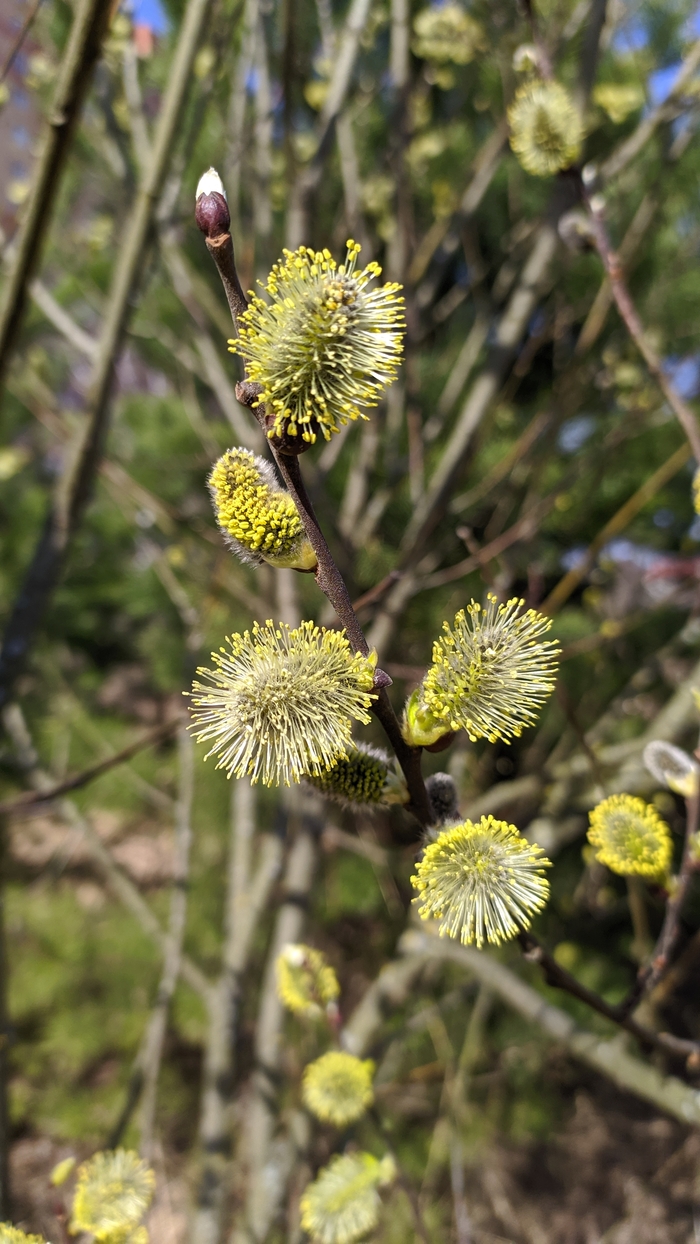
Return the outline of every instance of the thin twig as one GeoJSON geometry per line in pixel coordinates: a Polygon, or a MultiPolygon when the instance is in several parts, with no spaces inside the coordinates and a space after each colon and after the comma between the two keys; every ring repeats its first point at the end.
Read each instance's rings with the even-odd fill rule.
{"type": "Polygon", "coordinates": [[[21,49],[25,39],[37,15],[43,0],[34,0],[34,3],[29,11],[0,73],[0,85],[4,82],[14,63],[21,49]]]}
{"type": "Polygon", "coordinates": [[[507,1006],[544,1031],[555,1041],[561,1044],[576,1058],[610,1079],[622,1089],[633,1093],[686,1125],[700,1125],[700,1096],[696,1090],[676,1077],[663,1075],[656,1068],[629,1054],[619,1040],[610,1040],[579,1028],[571,1016],[553,1005],[492,955],[433,935],[426,930],[408,930],[399,942],[399,953],[408,956],[410,961],[420,954],[425,959],[442,960],[462,965],[465,971],[485,983],[507,1006]]]}
{"type": "MultiPolygon", "coordinates": [[[[213,0],[189,0],[182,21],[156,128],[150,166],[142,181],[124,232],[124,241],[112,277],[110,293],[89,383],[88,412],[77,457],[47,514],[44,527],[9,616],[0,653],[0,707],[9,703],[63,568],[68,548],[90,499],[107,431],[114,366],[132,303],[132,297],[143,273],[143,258],[148,245],[155,208],[172,155],[176,133],[191,80],[191,69],[213,0]]],[[[93,64],[110,7],[108,0],[86,0],[74,25],[83,33],[75,36],[74,64],[67,59],[70,75],[55,97],[73,110],[54,118],[54,136],[47,149],[54,157],[45,157],[35,184],[17,261],[7,287],[6,299],[0,319],[0,375],[7,358],[38,249],[37,226],[46,222],[44,205],[33,206],[36,195],[47,187],[52,190],[63,158],[69,119],[75,114],[84,92],[86,67],[93,64]]]]}
{"type": "Polygon", "coordinates": [[[285,873],[281,903],[277,914],[261,988],[255,1032],[255,1065],[250,1102],[242,1136],[248,1176],[244,1220],[250,1237],[256,1241],[266,1239],[284,1189],[276,1161],[274,1180],[270,1166],[274,1159],[270,1149],[278,1114],[278,1100],[283,1051],[282,1041],[284,1009],[277,993],[276,962],[285,944],[299,942],[305,920],[306,908],[318,859],[317,838],[319,827],[316,798],[299,789],[288,794],[298,810],[296,836],[290,847],[285,873]]]}
{"type": "Polygon", "coordinates": [[[63,55],[49,115],[49,127],[38,163],[15,250],[11,269],[4,285],[0,316],[0,384],[4,380],[12,351],[18,336],[26,303],[29,283],[37,266],[76,125],[101,47],[111,9],[110,0],[82,0],[75,13],[67,45],[63,55]]]}
{"type": "Polygon", "coordinates": [[[235,782],[231,792],[230,837],[221,972],[213,991],[205,1049],[199,1125],[199,1140],[202,1156],[198,1180],[197,1203],[192,1230],[192,1244],[208,1244],[220,1236],[231,1144],[231,1125],[230,1110],[234,1084],[236,1044],[243,974],[248,963],[255,933],[280,870],[283,845],[278,835],[264,834],[255,841],[255,811],[254,790],[246,779],[235,782]],[[259,862],[253,874],[251,864],[254,845],[259,862]]]}
{"type": "Polygon", "coordinates": [[[677,1037],[669,1033],[658,1033],[637,1022],[620,1007],[609,1004],[602,997],[579,982],[573,975],[560,965],[531,932],[523,930],[517,937],[527,959],[540,967],[548,984],[565,992],[583,1002],[591,1009],[627,1031],[634,1036],[643,1048],[656,1048],[675,1057],[700,1057],[700,1043],[677,1037]]]}
{"type": "Polygon", "coordinates": [[[697,832],[700,815],[700,794],[686,800],[686,829],[683,855],[680,872],[671,895],[668,900],[662,928],[648,964],[639,974],[634,986],[618,1008],[623,1015],[631,1014],[643,996],[651,992],[661,980],[670,966],[670,959],[679,935],[681,914],[696,868],[692,850],[693,840],[697,832]]]}
{"type": "Polygon", "coordinates": [[[150,1017],[144,1042],[141,1068],[143,1080],[140,1120],[140,1154],[148,1161],[152,1159],[158,1082],[168,1018],[173,995],[180,973],[187,909],[187,894],[192,836],[191,816],[194,787],[194,744],[186,728],[181,726],[178,735],[179,780],[175,824],[175,852],[169,920],[162,973],[153,1010],[150,1017]]]}
{"type": "Polygon", "coordinates": [[[14,799],[0,802],[0,815],[12,815],[23,812],[38,804],[51,801],[67,793],[84,787],[113,768],[126,762],[139,752],[168,738],[179,728],[179,721],[174,719],[154,729],[119,752],[78,773],[46,789],[30,791],[26,792],[14,799]]]}
{"type": "Polygon", "coordinates": [[[589,212],[595,244],[609,278],[612,292],[620,315],[632,339],[643,358],[652,377],[658,385],[686,435],[696,461],[700,466],[700,432],[693,411],[677,392],[664,371],[659,358],[647,339],[642,323],[628,289],[619,258],[612,246],[608,233],[602,202],[599,196],[589,196],[581,176],[577,175],[579,193],[589,212]]]}
{"type": "Polygon", "coordinates": [[[6,819],[0,815],[0,1214],[4,1220],[9,1220],[11,1215],[10,1167],[9,1160],[14,1128],[10,1116],[8,1089],[11,1074],[10,1051],[9,974],[5,900],[8,843],[6,819]]]}

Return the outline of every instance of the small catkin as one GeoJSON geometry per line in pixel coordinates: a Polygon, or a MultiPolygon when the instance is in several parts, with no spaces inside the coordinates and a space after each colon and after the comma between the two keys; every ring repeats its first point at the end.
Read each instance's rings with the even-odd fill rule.
{"type": "Polygon", "coordinates": [[[591,811],[588,839],[595,850],[596,858],[614,872],[624,876],[635,875],[664,879],[670,868],[672,852],[672,842],[669,829],[653,807],[637,797],[626,794],[615,794],[602,801],[591,811]]]}
{"type": "Polygon", "coordinates": [[[421,918],[440,920],[439,934],[481,947],[485,941],[496,944],[512,938],[522,929],[529,927],[532,915],[544,906],[549,894],[549,885],[543,871],[550,864],[539,847],[528,842],[514,826],[484,815],[478,823],[467,820],[440,833],[435,841],[427,846],[411,880],[419,892],[417,901],[421,918]]]}
{"type": "Polygon", "coordinates": [[[277,484],[272,466],[264,459],[242,448],[229,450],[219,458],[210,475],[208,484],[218,524],[232,548],[242,560],[255,563],[263,560],[276,567],[312,570],[316,565],[316,557],[309,542],[293,498],[277,484]]]}
{"type": "Polygon", "coordinates": [[[580,115],[572,99],[564,87],[559,82],[532,80],[520,87],[508,111],[508,120],[510,128],[510,144],[519,162],[526,171],[537,176],[548,176],[568,167],[578,159],[581,151],[583,133],[580,115]]]}
{"type": "Polygon", "coordinates": [[[366,744],[356,743],[349,748],[347,756],[339,759],[333,767],[317,776],[309,776],[306,780],[329,798],[345,806],[363,806],[368,808],[408,802],[408,794],[404,781],[396,772],[385,752],[366,744]]]}
{"type": "Polygon", "coordinates": [[[449,732],[465,730],[472,742],[484,737],[491,742],[519,737],[523,729],[534,724],[539,711],[554,688],[559,649],[556,642],[542,640],[551,626],[551,619],[524,607],[524,602],[516,597],[500,605],[495,596],[489,593],[485,607],[474,601],[456,615],[453,626],[443,622],[443,634],[434,642],[431,665],[422,682],[409,699],[404,709],[404,738],[413,746],[429,746],[449,732]]]}

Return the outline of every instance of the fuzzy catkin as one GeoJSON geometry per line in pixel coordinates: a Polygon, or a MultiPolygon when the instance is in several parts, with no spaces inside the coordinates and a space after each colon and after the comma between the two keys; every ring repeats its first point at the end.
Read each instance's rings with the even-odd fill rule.
{"type": "Polygon", "coordinates": [[[218,653],[211,653],[216,669],[199,668],[198,673],[208,680],[193,682],[193,730],[199,741],[211,741],[209,754],[217,755],[217,766],[238,777],[246,776],[267,786],[296,783],[309,775],[320,775],[348,753],[353,720],[368,724],[374,676],[374,660],[353,652],[344,632],[330,631],[305,621],[295,628],[268,620],[263,627],[257,621],[250,632],[231,635],[218,653]]]}
{"type": "Polygon", "coordinates": [[[252,293],[250,304],[240,319],[239,337],[229,342],[230,349],[244,357],[248,379],[263,386],[256,404],[264,405],[275,421],[268,435],[298,436],[310,443],[315,442],[319,428],[326,440],[349,421],[364,417],[363,408],[375,406],[383,389],[395,379],[402,351],[404,324],[400,286],[392,282],[369,290],[368,285],[382,273],[374,261],[362,270],[356,269],[360,246],[350,239],[345,262],[339,266],[327,250],[316,252],[303,246],[292,252],[285,250],[283,259],[274,265],[264,289],[267,299],[252,293]]]}
{"type": "Polygon", "coordinates": [[[228,542],[241,560],[258,564],[262,559],[275,567],[311,570],[316,566],[316,557],[309,542],[294,500],[277,482],[272,466],[264,459],[243,448],[229,450],[218,459],[209,477],[208,485],[218,524],[228,542]]]}
{"type": "Polygon", "coordinates": [[[421,918],[440,920],[439,933],[479,947],[486,941],[496,945],[515,936],[521,929],[529,927],[532,915],[544,906],[549,894],[549,885],[543,871],[549,864],[541,849],[521,836],[515,826],[485,815],[477,824],[467,820],[440,833],[435,841],[427,846],[411,881],[419,892],[417,900],[421,918]]]}

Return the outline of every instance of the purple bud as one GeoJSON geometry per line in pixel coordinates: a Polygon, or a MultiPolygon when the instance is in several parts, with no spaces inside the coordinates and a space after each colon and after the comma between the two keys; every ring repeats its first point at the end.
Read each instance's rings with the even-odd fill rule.
{"type": "Polygon", "coordinates": [[[226,200],[223,195],[215,192],[210,194],[202,195],[197,201],[195,209],[195,218],[198,228],[210,239],[229,232],[230,222],[230,214],[226,200]]]}
{"type": "Polygon", "coordinates": [[[195,219],[198,227],[208,238],[214,238],[228,232],[230,227],[230,216],[224,188],[216,169],[210,168],[199,180],[196,193],[195,219]]]}
{"type": "Polygon", "coordinates": [[[380,690],[393,685],[393,681],[389,675],[384,671],[378,668],[374,673],[373,688],[376,690],[380,690]]]}

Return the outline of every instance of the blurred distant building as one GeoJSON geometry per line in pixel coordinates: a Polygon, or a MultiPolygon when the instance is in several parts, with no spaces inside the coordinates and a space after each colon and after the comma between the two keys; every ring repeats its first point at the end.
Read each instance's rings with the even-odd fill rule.
{"type": "MultiPolygon", "coordinates": [[[[35,96],[25,83],[30,58],[38,52],[38,46],[29,31],[5,81],[9,95],[0,111],[0,223],[6,235],[10,236],[15,228],[18,210],[28,193],[36,147],[42,127],[42,118],[35,96]]],[[[30,10],[31,0],[0,0],[0,66],[4,67],[30,10]]]]}

